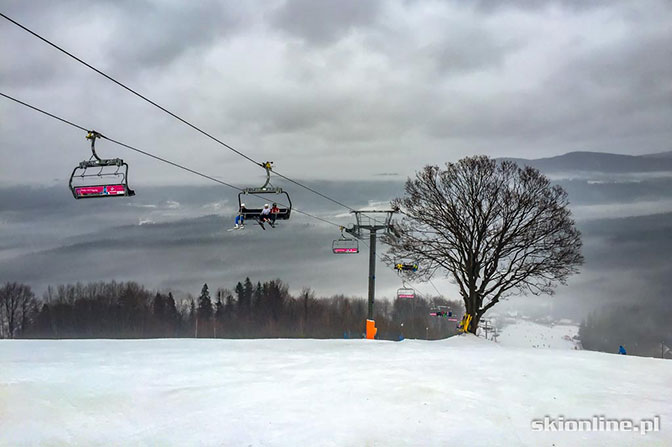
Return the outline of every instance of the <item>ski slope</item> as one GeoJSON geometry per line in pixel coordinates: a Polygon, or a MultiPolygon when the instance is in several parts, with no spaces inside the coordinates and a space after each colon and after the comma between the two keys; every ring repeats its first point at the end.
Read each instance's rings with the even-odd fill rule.
{"type": "Polygon", "coordinates": [[[400,342],[353,340],[217,340],[199,339],[35,341],[0,341],[0,446],[194,446],[435,446],[458,445],[483,446],[672,446],[672,361],[581,351],[506,347],[469,335],[438,341],[407,340],[400,342]],[[619,432],[540,432],[531,430],[531,420],[545,416],[570,418],[630,418],[636,421],[660,416],[661,430],[647,434],[619,432]]]}
{"type": "MultiPolygon", "coordinates": [[[[578,349],[580,344],[573,338],[578,335],[579,326],[570,324],[556,324],[550,325],[542,324],[527,320],[519,320],[514,323],[505,325],[501,330],[497,340],[502,345],[508,347],[528,347],[542,349],[578,349]]],[[[615,346],[614,352],[618,352],[618,346],[615,346]]]]}

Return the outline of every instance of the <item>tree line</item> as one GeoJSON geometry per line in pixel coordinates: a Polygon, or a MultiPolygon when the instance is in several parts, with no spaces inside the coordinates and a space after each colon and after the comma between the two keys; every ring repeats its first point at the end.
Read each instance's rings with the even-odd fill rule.
{"type": "MultiPolygon", "coordinates": [[[[232,289],[218,288],[213,293],[205,283],[198,296],[176,299],[173,293],[153,291],[135,282],[96,282],[49,286],[41,298],[37,298],[29,285],[9,282],[0,288],[0,338],[181,338],[185,337],[218,338],[362,338],[367,311],[367,300],[344,296],[318,297],[313,290],[305,288],[296,296],[290,294],[288,285],[279,279],[254,283],[247,278],[232,289]]],[[[456,323],[441,317],[429,316],[430,312],[438,306],[448,306],[458,315],[462,315],[462,304],[441,299],[417,297],[413,299],[377,300],[375,316],[379,339],[397,340],[403,338],[440,339],[456,334],[456,323]]]]}
{"type": "Polygon", "coordinates": [[[616,353],[620,345],[624,346],[628,354],[650,357],[659,357],[672,358],[672,354],[666,352],[665,347],[672,347],[672,308],[667,301],[655,301],[651,302],[641,301],[636,303],[605,306],[589,314],[580,326],[579,335],[584,349],[616,353]]]}

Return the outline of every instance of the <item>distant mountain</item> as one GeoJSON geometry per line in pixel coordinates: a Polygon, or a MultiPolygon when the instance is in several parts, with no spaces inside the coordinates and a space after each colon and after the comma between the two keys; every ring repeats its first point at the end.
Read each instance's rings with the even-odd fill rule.
{"type": "Polygon", "coordinates": [[[641,157],[657,159],[672,159],[672,151],[668,151],[666,152],[658,153],[642,155],[641,157]]]}
{"type": "Polygon", "coordinates": [[[594,152],[571,152],[560,156],[530,160],[519,158],[502,158],[502,160],[510,160],[522,165],[532,166],[546,172],[573,172],[580,171],[585,172],[618,173],[672,171],[672,152],[666,152],[640,156],[636,156],[594,152]]]}

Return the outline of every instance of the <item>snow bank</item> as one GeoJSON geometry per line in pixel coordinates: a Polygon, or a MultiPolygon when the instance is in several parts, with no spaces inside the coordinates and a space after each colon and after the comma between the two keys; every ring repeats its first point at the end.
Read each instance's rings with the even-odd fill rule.
{"type": "Polygon", "coordinates": [[[0,341],[0,446],[65,445],[96,446],[122,445],[173,446],[199,445],[212,446],[426,446],[466,445],[477,446],[527,446],[672,445],[672,361],[580,351],[509,348],[468,335],[440,341],[292,340],[174,340],[0,341]],[[661,416],[661,431],[647,434],[608,432],[532,432],[531,419],[546,417],[585,418],[597,416],[638,419],[661,416]]]}

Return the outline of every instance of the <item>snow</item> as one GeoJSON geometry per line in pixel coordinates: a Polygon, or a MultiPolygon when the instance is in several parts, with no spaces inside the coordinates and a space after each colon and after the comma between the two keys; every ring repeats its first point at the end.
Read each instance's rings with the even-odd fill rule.
{"type": "Polygon", "coordinates": [[[402,342],[355,340],[238,340],[178,339],[146,340],[0,341],[0,446],[64,445],[97,446],[121,445],[174,446],[434,446],[457,445],[484,446],[655,446],[672,445],[672,361],[575,350],[555,350],[509,347],[467,335],[439,341],[406,340],[402,342]],[[547,416],[570,418],[631,418],[636,421],[660,416],[662,430],[646,434],[618,432],[532,432],[530,420],[547,416]]]}
{"type": "MultiPolygon", "coordinates": [[[[512,324],[508,324],[501,329],[497,341],[504,346],[519,347],[526,347],[542,349],[571,349],[580,348],[580,344],[573,338],[578,336],[578,326],[570,324],[559,324],[547,325],[525,320],[519,320],[512,324]]],[[[616,346],[615,353],[618,350],[618,346],[616,346]]]]}

